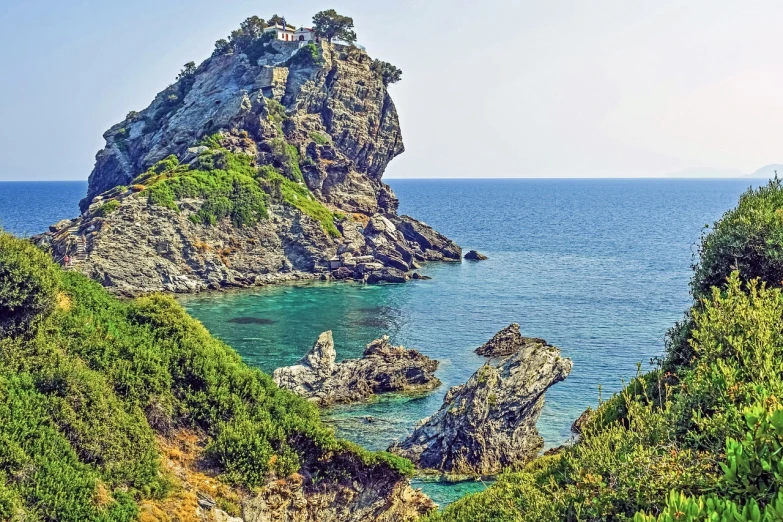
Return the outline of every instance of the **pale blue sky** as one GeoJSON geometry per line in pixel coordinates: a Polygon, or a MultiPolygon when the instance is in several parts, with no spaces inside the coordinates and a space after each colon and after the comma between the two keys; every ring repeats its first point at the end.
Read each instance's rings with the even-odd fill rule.
{"type": "Polygon", "coordinates": [[[718,168],[725,172],[750,172],[765,164],[783,161],[783,69],[780,62],[783,1],[678,0],[514,1],[407,0],[275,1],[138,0],[126,2],[83,0],[0,0],[0,180],[85,179],[103,142],[101,134],[130,110],[143,109],[173,79],[185,62],[209,57],[215,40],[224,37],[249,15],[285,15],[290,23],[307,25],[316,11],[331,7],[354,17],[359,38],[373,56],[392,62],[404,70],[403,81],[391,89],[400,114],[407,152],[393,162],[386,173],[390,177],[494,177],[655,176],[688,169],[718,168]]]}

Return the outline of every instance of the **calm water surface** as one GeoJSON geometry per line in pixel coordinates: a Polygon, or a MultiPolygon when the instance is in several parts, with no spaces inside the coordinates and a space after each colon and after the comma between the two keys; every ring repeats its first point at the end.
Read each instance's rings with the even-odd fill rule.
{"type": "MultiPolygon", "coordinates": [[[[688,284],[693,249],[704,226],[733,206],[750,182],[738,180],[571,180],[391,181],[401,201],[400,211],[424,220],[468,249],[476,248],[491,258],[482,263],[429,264],[421,271],[434,279],[401,285],[377,286],[319,283],[216,295],[203,295],[184,300],[184,305],[214,333],[236,348],[248,362],[267,371],[298,361],[322,331],[333,329],[338,358],[360,357],[366,343],[386,333],[394,342],[418,349],[441,362],[438,374],[444,385],[431,395],[411,398],[388,396],[367,404],[336,408],[325,414],[342,435],[373,449],[385,449],[391,441],[405,437],[418,420],[436,412],[448,387],[465,382],[484,361],[472,351],[510,322],[519,322],[525,335],[545,338],[575,362],[571,377],[551,389],[538,427],[550,447],[569,439],[571,422],[587,407],[597,403],[600,385],[605,396],[620,389],[623,381],[635,375],[638,362],[647,368],[652,357],[662,354],[665,332],[689,305],[688,284]]],[[[481,484],[448,485],[427,483],[423,488],[440,503],[446,503],[469,491],[484,488],[481,484]]]]}
{"type": "MultiPolygon", "coordinates": [[[[470,250],[476,248],[491,258],[481,263],[429,264],[421,271],[434,279],[401,285],[374,286],[319,283],[188,297],[181,302],[215,334],[237,349],[247,362],[268,371],[298,361],[322,331],[333,329],[338,358],[359,357],[368,342],[387,333],[395,343],[418,349],[441,362],[438,374],[444,385],[430,395],[418,397],[385,396],[371,403],[329,410],[325,415],[341,434],[372,449],[385,449],[392,440],[404,438],[418,420],[436,412],[448,387],[463,383],[485,361],[471,352],[510,322],[519,322],[524,335],[546,338],[575,362],[571,377],[551,389],[538,427],[550,447],[568,440],[570,423],[588,406],[596,404],[600,385],[605,396],[620,389],[623,381],[635,375],[638,362],[646,369],[651,357],[662,354],[664,333],[689,305],[688,284],[693,249],[703,228],[733,206],[751,181],[735,180],[390,180],[401,201],[400,211],[425,221],[470,250]]],[[[11,231],[26,234],[40,232],[53,221],[79,213],[76,206],[85,184],[0,184],[0,221],[11,231]]],[[[480,483],[446,484],[420,483],[441,505],[485,486],[480,483]]]]}

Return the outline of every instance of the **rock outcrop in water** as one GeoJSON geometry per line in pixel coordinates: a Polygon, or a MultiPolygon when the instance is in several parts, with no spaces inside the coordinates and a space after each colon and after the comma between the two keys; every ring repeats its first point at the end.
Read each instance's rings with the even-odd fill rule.
{"type": "Polygon", "coordinates": [[[412,434],[401,443],[391,445],[390,451],[408,458],[422,468],[461,474],[494,474],[513,464],[522,464],[535,457],[543,446],[543,440],[537,431],[536,424],[544,404],[546,389],[568,377],[572,367],[572,360],[561,358],[557,348],[541,344],[527,344],[521,350],[496,365],[488,364],[479,369],[464,385],[454,387],[449,390],[440,409],[432,416],[420,422],[412,434]]]}
{"type": "Polygon", "coordinates": [[[417,351],[391,345],[387,336],[368,344],[362,358],[337,363],[332,332],[328,331],[321,335],[309,353],[293,366],[281,368],[274,371],[273,380],[282,388],[287,389],[322,406],[351,403],[364,400],[375,394],[394,392],[414,392],[431,390],[441,384],[434,374],[438,366],[438,362],[423,355],[417,351]]]}
{"type": "Polygon", "coordinates": [[[468,260],[477,261],[481,261],[489,259],[486,255],[482,254],[475,250],[472,250],[465,254],[464,259],[468,260]]]}
{"type": "Polygon", "coordinates": [[[460,261],[461,249],[447,238],[415,219],[397,214],[398,201],[390,187],[381,181],[387,164],[404,150],[397,113],[381,76],[371,68],[372,59],[358,48],[321,43],[300,49],[299,42],[257,42],[247,52],[213,56],[158,95],[149,107],[128,117],[105,133],[106,145],[97,156],[80,218],[53,226],[53,230],[36,239],[38,244],[50,248],[58,261],[69,255],[74,268],[96,279],[117,294],[133,295],[155,291],[188,292],[318,277],[343,267],[343,278],[397,282],[419,262],[437,260],[460,261]],[[208,182],[188,172],[205,172],[214,179],[235,176],[219,194],[208,182]],[[239,164],[249,166],[241,177],[231,171],[239,164]]]}
{"type": "Polygon", "coordinates": [[[528,345],[540,345],[549,346],[545,340],[538,338],[533,338],[523,337],[520,332],[520,325],[516,323],[512,324],[500,331],[491,339],[486,343],[474,351],[479,355],[490,357],[504,357],[515,354],[528,345]]]}

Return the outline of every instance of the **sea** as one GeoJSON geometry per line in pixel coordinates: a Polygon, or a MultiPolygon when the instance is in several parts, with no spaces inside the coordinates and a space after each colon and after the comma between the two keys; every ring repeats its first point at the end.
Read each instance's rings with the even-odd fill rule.
{"type": "MultiPolygon", "coordinates": [[[[427,263],[420,271],[433,279],[394,285],[313,282],[183,297],[180,302],[213,333],[235,348],[247,363],[268,372],[294,363],[308,351],[320,333],[332,329],[339,359],[360,357],[368,342],[387,334],[393,343],[416,349],[441,362],[437,374],[444,384],[432,393],[416,396],[386,395],[366,403],[329,409],[323,416],[343,436],[377,451],[406,436],[420,420],[438,411],[448,387],[464,383],[486,361],[472,352],[510,322],[520,323],[523,335],[544,338],[574,362],[572,375],[549,390],[538,427],[549,448],[565,443],[571,438],[570,425],[584,409],[619,391],[627,380],[648,369],[664,351],[665,333],[690,305],[689,281],[699,238],[707,226],[737,204],[740,195],[759,180],[611,179],[517,179],[513,180],[388,180],[400,199],[400,212],[424,221],[460,244],[464,250],[475,249],[490,257],[485,262],[427,263]]],[[[20,236],[40,233],[51,223],[78,214],[78,201],[86,192],[85,182],[0,183],[0,226],[20,236]]],[[[487,486],[487,481],[448,482],[419,476],[415,483],[442,505],[487,486]]]]}

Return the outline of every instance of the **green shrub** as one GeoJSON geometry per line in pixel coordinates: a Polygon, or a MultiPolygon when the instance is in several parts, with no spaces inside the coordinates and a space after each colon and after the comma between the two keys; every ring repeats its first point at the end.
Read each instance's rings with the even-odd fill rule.
{"type": "Polygon", "coordinates": [[[783,477],[783,411],[775,398],[783,394],[783,299],[780,288],[769,288],[755,280],[745,285],[737,271],[690,312],[689,346],[694,356],[690,363],[673,372],[656,371],[633,380],[623,392],[600,405],[577,443],[560,451],[555,461],[535,462],[523,471],[509,473],[484,492],[464,498],[434,516],[433,520],[628,520],[647,521],[780,520],[780,482],[783,477]]]}
{"type": "Polygon", "coordinates": [[[56,302],[58,272],[46,254],[31,244],[0,231],[0,339],[4,336],[30,332],[33,326],[53,310],[56,302]]]}
{"type": "Polygon", "coordinates": [[[741,196],[738,206],[725,214],[719,221],[714,224],[711,231],[703,236],[699,249],[699,262],[695,269],[692,285],[692,291],[696,297],[708,296],[713,286],[722,286],[729,275],[735,270],[739,272],[741,280],[746,282],[757,277],[771,285],[779,286],[783,285],[783,186],[780,179],[776,178],[766,185],[757,189],[751,189],[741,196]]]}
{"type": "Polygon", "coordinates": [[[330,143],[330,139],[325,136],[324,135],[317,132],[311,132],[310,137],[316,144],[321,145],[326,145],[330,143]]]}
{"type": "Polygon", "coordinates": [[[109,215],[115,211],[120,207],[120,202],[116,200],[110,200],[103,204],[97,209],[95,210],[93,214],[98,217],[104,217],[109,215]]]}
{"type": "MultiPolygon", "coordinates": [[[[235,226],[251,226],[267,216],[266,203],[266,195],[259,186],[256,177],[257,170],[252,164],[252,158],[243,154],[233,153],[220,147],[201,154],[192,166],[180,165],[176,158],[164,160],[151,169],[151,172],[141,176],[134,181],[145,183],[148,187],[145,191],[150,204],[165,207],[179,212],[177,201],[186,198],[199,198],[204,200],[200,209],[189,218],[193,221],[207,225],[213,225],[228,217],[235,226]],[[165,176],[155,181],[153,176],[156,172],[165,176]]],[[[202,143],[216,143],[219,139],[213,136],[205,139],[202,143]]]]}
{"type": "Polygon", "coordinates": [[[317,200],[305,185],[288,179],[272,168],[267,167],[261,172],[270,187],[270,192],[292,206],[321,223],[325,232],[334,237],[342,236],[334,223],[338,216],[317,200]]]}
{"type": "Polygon", "coordinates": [[[288,61],[287,66],[293,66],[310,67],[323,65],[324,61],[320,54],[316,45],[311,43],[300,48],[288,61]]]}

